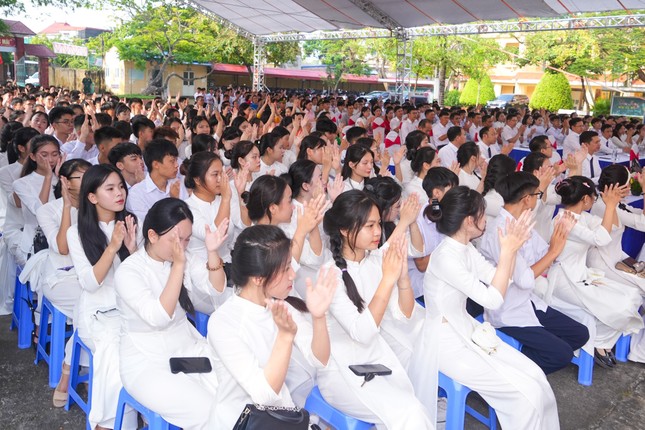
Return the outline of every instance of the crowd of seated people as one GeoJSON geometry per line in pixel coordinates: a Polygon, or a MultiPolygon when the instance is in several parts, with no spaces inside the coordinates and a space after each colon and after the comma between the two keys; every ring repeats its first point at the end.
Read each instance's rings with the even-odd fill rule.
{"type": "MultiPolygon", "coordinates": [[[[39,300],[45,297],[66,316],[94,356],[90,427],[100,430],[113,428],[121,388],[172,424],[185,429],[232,429],[247,403],[278,407],[302,407],[315,385],[327,402],[343,413],[383,429],[435,429],[437,420],[438,372],[482,395],[505,429],[559,429],[558,408],[546,375],[566,367],[580,349],[592,355],[597,366],[610,371],[618,366],[613,349],[621,335],[631,335],[630,361],[645,363],[644,318],[645,274],[628,264],[620,243],[628,228],[645,231],[643,196],[629,197],[635,184],[645,188],[645,177],[618,163],[601,168],[598,154],[637,153],[645,143],[644,124],[624,117],[563,115],[542,111],[453,107],[290,91],[257,92],[231,87],[198,92],[190,96],[120,99],[107,93],[96,97],[60,88],[0,88],[0,211],[3,225],[0,252],[0,311],[10,313],[17,266],[39,300]],[[212,365],[211,373],[171,373],[171,357],[205,357],[212,365]],[[349,368],[363,363],[386,366],[392,373],[367,381],[349,368]],[[196,312],[210,315],[206,338],[187,319],[196,312]],[[489,325],[522,343],[521,351],[496,341],[489,325]],[[517,163],[510,153],[522,149],[524,157],[517,163]]],[[[60,381],[52,394],[54,407],[65,406],[70,376],[71,341],[67,343],[60,381]]],[[[127,407],[123,428],[137,428],[137,413],[127,407]]]]}

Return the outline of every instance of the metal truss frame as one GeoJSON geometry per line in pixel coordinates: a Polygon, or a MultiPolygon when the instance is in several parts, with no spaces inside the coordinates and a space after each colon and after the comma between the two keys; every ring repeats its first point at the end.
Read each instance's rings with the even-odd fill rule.
{"type": "MultiPolygon", "coordinates": [[[[488,22],[448,25],[439,25],[425,26],[405,29],[411,38],[426,36],[473,35],[524,32],[552,31],[631,27],[645,27],[645,14],[630,14],[632,15],[614,16],[580,17],[544,20],[528,20],[488,22]]],[[[259,37],[267,43],[278,42],[288,42],[314,40],[361,39],[368,38],[385,38],[396,37],[396,29],[387,29],[369,28],[356,30],[320,31],[308,33],[278,33],[259,37]]]]}
{"type": "Polygon", "coordinates": [[[253,61],[252,90],[256,92],[266,90],[265,80],[264,67],[266,63],[266,43],[260,38],[255,37],[253,40],[254,53],[253,51],[253,61]]]}
{"type": "Polygon", "coordinates": [[[410,38],[408,33],[404,28],[400,28],[395,31],[397,44],[396,45],[397,50],[396,65],[396,70],[395,93],[399,102],[403,103],[406,96],[409,96],[411,78],[412,58],[412,49],[414,40],[410,38]]]}

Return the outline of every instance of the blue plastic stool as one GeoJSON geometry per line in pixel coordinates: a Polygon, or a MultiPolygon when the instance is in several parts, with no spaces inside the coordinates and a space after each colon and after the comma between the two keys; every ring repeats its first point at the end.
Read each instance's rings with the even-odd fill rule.
{"type": "Polygon", "coordinates": [[[326,402],[322,396],[317,386],[315,386],[307,398],[305,408],[311,414],[318,416],[328,424],[332,426],[337,430],[367,430],[373,428],[373,424],[370,424],[351,417],[344,414],[326,402]]]}
{"type": "Polygon", "coordinates": [[[180,428],[173,425],[164,420],[159,414],[150,410],[139,403],[138,401],[128,394],[124,387],[120,392],[117,407],[117,412],[114,425],[114,430],[121,430],[122,428],[125,409],[127,404],[143,416],[148,425],[143,427],[141,430],[147,429],[150,430],[179,430],[180,428]]]}
{"type": "Polygon", "coordinates": [[[490,430],[497,430],[497,419],[496,414],[493,408],[489,406],[489,417],[483,415],[466,404],[467,396],[473,391],[465,386],[458,383],[440,372],[438,375],[439,396],[447,398],[446,430],[463,430],[465,422],[465,414],[466,412],[483,424],[487,426],[490,430]]]}
{"type": "Polygon", "coordinates": [[[67,318],[60,310],[56,309],[53,305],[47,298],[43,296],[40,323],[40,330],[34,363],[37,365],[40,360],[44,360],[49,365],[49,383],[50,387],[55,388],[59,382],[62,372],[62,365],[64,357],[66,339],[72,336],[73,330],[66,330],[66,324],[67,318]],[[49,325],[49,318],[51,314],[52,320],[51,325],[49,325]],[[49,354],[47,351],[47,344],[49,344],[49,354]]]}
{"type": "Polygon", "coordinates": [[[68,410],[75,403],[82,409],[86,416],[86,426],[87,430],[91,430],[89,419],[89,413],[91,408],[92,392],[93,368],[93,357],[92,352],[88,346],[84,344],[75,330],[72,341],[72,351],[70,369],[70,379],[68,389],[68,399],[64,409],[68,410]],[[82,350],[89,355],[89,373],[80,375],[80,359],[82,350]],[[88,383],[88,387],[87,402],[78,394],[78,385],[81,383],[88,383]]]}
{"type": "Polygon", "coordinates": [[[206,337],[207,333],[207,328],[210,315],[195,311],[195,317],[188,313],[186,314],[188,318],[193,324],[202,336],[206,337]]]}
{"type": "Polygon", "coordinates": [[[617,342],[615,346],[616,349],[615,354],[617,360],[623,362],[627,362],[627,357],[630,351],[631,335],[621,335],[617,342]]]}
{"type": "Polygon", "coordinates": [[[33,294],[28,284],[24,284],[18,279],[21,272],[19,267],[16,274],[14,298],[12,320],[10,330],[17,328],[18,332],[18,348],[26,349],[32,346],[32,333],[35,328],[31,306],[35,306],[33,294]]]}
{"type": "MultiPolygon", "coordinates": [[[[578,367],[578,383],[585,386],[592,386],[593,368],[594,362],[593,357],[583,350],[581,348],[579,357],[574,356],[570,361],[578,367]]],[[[519,351],[521,351],[523,345],[514,338],[498,330],[496,330],[498,336],[506,343],[519,351]]]]}

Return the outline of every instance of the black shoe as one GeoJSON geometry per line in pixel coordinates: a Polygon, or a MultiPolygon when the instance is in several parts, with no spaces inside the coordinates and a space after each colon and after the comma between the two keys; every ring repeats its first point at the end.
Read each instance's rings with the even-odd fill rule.
{"type": "Polygon", "coordinates": [[[594,354],[594,362],[601,367],[608,369],[610,369],[614,367],[614,365],[608,355],[603,356],[599,354],[597,350],[596,350],[594,354]]]}
{"type": "Polygon", "coordinates": [[[606,354],[612,363],[613,365],[617,365],[617,361],[614,352],[611,350],[606,350],[606,354]]]}

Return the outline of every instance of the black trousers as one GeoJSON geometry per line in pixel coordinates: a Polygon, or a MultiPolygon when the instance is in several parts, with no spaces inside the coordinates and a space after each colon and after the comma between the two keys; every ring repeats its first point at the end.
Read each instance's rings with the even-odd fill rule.
{"type": "Polygon", "coordinates": [[[589,340],[589,334],[586,327],[549,306],[545,313],[534,308],[535,314],[543,327],[503,327],[498,330],[516,339],[523,344],[521,352],[535,362],[547,375],[567,366],[573,356],[573,352],[583,346],[589,340]]]}

